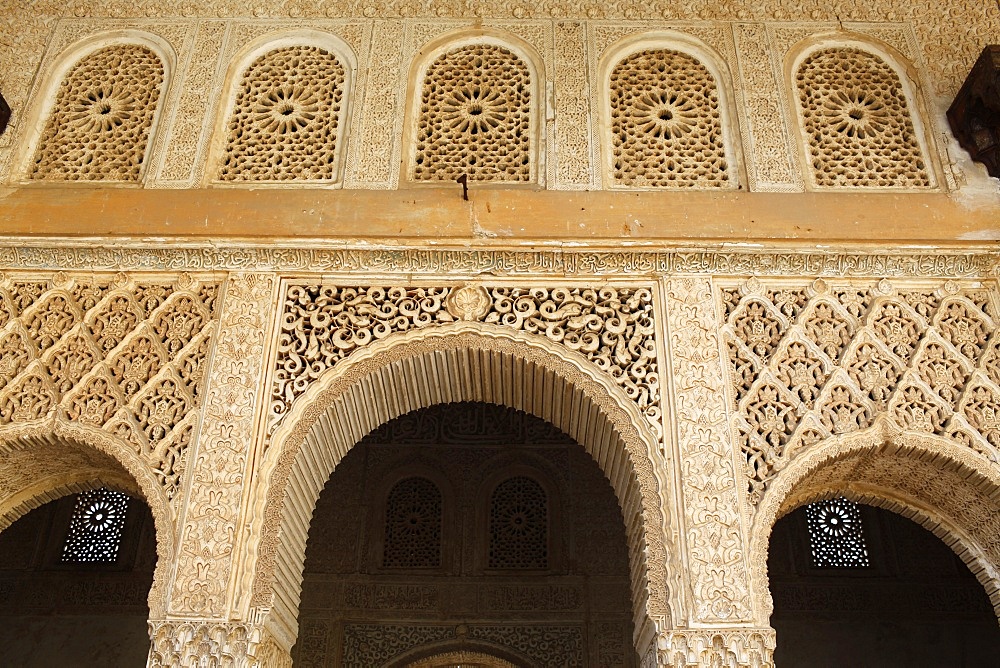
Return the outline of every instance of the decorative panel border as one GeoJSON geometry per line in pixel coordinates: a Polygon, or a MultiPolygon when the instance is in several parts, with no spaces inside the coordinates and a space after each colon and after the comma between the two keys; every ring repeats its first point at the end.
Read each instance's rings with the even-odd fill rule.
{"type": "Polygon", "coordinates": [[[914,252],[823,251],[776,247],[758,251],[719,251],[718,247],[688,246],[680,249],[619,251],[597,248],[586,250],[557,249],[547,250],[484,247],[476,248],[350,247],[328,242],[311,242],[309,247],[220,240],[214,244],[178,243],[167,246],[132,240],[102,240],[53,242],[11,238],[0,250],[0,267],[12,269],[112,271],[241,271],[338,274],[363,274],[368,276],[451,275],[451,279],[481,274],[530,276],[613,277],[644,275],[796,276],[858,278],[904,277],[909,278],[1000,278],[1000,251],[979,249],[914,252]]]}

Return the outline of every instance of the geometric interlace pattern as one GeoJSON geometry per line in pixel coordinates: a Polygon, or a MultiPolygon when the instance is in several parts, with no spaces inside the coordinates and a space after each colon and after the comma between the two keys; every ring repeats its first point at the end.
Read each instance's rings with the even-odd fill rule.
{"type": "Polygon", "coordinates": [[[60,84],[54,106],[46,122],[30,171],[30,178],[77,181],[138,181],[146,158],[146,151],[164,79],[164,67],[158,56],[146,47],[134,44],[121,44],[100,49],[86,56],[71,69],[60,84]]]}
{"type": "Polygon", "coordinates": [[[818,51],[806,58],[795,75],[799,106],[813,179],[820,187],[923,188],[932,184],[909,111],[905,92],[899,78],[889,65],[874,55],[857,49],[836,48],[818,51]]]}
{"type": "Polygon", "coordinates": [[[105,429],[131,444],[159,478],[169,499],[177,493],[204,392],[205,368],[214,328],[218,283],[197,281],[184,274],[173,282],[135,282],[125,274],[74,276],[58,274],[52,280],[7,275],[0,277],[0,426],[45,418],[53,410],[62,409],[71,420],[105,429]]]}
{"type": "Polygon", "coordinates": [[[227,142],[218,179],[225,181],[333,180],[336,176],[338,126],[344,91],[345,71],[335,55],[316,47],[299,46],[275,49],[257,58],[244,73],[229,124],[227,142]]]}
{"type": "Polygon", "coordinates": [[[634,53],[617,64],[610,75],[611,135],[614,180],[617,185],[676,188],[716,188],[729,186],[728,168],[722,131],[717,87],[713,76],[699,61],[687,54],[667,49],[655,49],[634,53]]]}
{"type": "Polygon", "coordinates": [[[442,55],[429,66],[421,91],[421,105],[416,122],[416,142],[412,177],[416,180],[453,180],[465,174],[470,181],[526,182],[532,179],[531,96],[531,74],[524,62],[511,51],[495,45],[477,44],[453,50],[442,55]]]}
{"type": "Polygon", "coordinates": [[[122,540],[129,497],[125,494],[104,488],[83,492],[77,495],[62,553],[61,561],[69,563],[112,563],[116,561],[122,540]]]}
{"type": "Polygon", "coordinates": [[[813,567],[858,568],[869,566],[869,556],[864,534],[860,509],[857,504],[842,497],[808,504],[805,508],[806,518],[813,567]]]}
{"type": "Polygon", "coordinates": [[[868,428],[880,416],[886,416],[902,429],[943,435],[996,462],[1000,451],[1000,333],[997,326],[1000,310],[995,293],[978,287],[963,288],[954,282],[917,289],[895,289],[890,283],[832,285],[820,279],[809,285],[763,284],[753,279],[737,287],[723,288],[719,294],[726,317],[724,335],[729,352],[734,410],[733,426],[746,462],[745,470],[751,503],[757,504],[774,474],[805,448],[825,438],[868,428]]]}

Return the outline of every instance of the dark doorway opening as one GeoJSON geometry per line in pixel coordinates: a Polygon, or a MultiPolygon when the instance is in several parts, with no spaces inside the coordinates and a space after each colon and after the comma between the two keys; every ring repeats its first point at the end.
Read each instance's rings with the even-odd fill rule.
{"type": "Polygon", "coordinates": [[[295,665],[353,667],[434,665],[440,656],[491,656],[497,665],[635,667],[627,542],[621,511],[611,485],[581,445],[545,421],[519,411],[485,403],[436,405],[395,419],[369,435],[344,456],[324,488],[312,519],[306,554],[298,641],[292,652],[295,665]]]}
{"type": "Polygon", "coordinates": [[[148,596],[157,559],[155,531],[152,515],[144,502],[103,488],[64,497],[29,511],[0,534],[0,644],[3,648],[2,666],[131,667],[145,665],[150,645],[148,633],[148,596]]]}
{"type": "Polygon", "coordinates": [[[771,535],[768,567],[774,610],[771,622],[778,636],[774,663],[782,668],[865,667],[948,667],[1000,665],[1000,627],[987,594],[970,570],[942,540],[915,522],[893,512],[839,498],[799,508],[777,522],[771,535]]]}

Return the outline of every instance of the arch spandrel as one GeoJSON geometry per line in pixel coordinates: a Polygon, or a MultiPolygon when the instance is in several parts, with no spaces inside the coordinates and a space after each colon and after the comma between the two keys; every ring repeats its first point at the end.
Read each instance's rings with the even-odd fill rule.
{"type": "Polygon", "coordinates": [[[163,488],[147,464],[141,460],[129,443],[101,429],[74,422],[55,413],[45,420],[0,427],[0,527],[5,528],[27,512],[58,497],[102,485],[141,497],[152,513],[156,532],[157,562],[148,598],[150,618],[157,618],[165,614],[169,572],[175,552],[175,518],[163,488]]]}
{"type": "Polygon", "coordinates": [[[755,515],[750,548],[752,576],[761,623],[765,623],[773,610],[767,574],[767,557],[771,530],[778,519],[796,508],[811,502],[840,495],[852,500],[892,510],[912,519],[934,533],[955,551],[981,582],[1000,617],[1000,467],[955,441],[930,434],[904,431],[883,417],[870,430],[831,438],[814,445],[780,472],[763,497],[755,515]]]}
{"type": "Polygon", "coordinates": [[[256,495],[255,517],[264,518],[257,537],[247,542],[252,551],[243,578],[251,607],[272,607],[272,631],[292,643],[309,518],[319,493],[336,464],[360,438],[396,416],[440,403],[478,401],[503,405],[544,418],[581,443],[601,467],[617,493],[629,534],[630,565],[637,634],[647,631],[650,621],[669,625],[673,592],[668,590],[668,560],[675,551],[667,551],[665,505],[658,471],[664,470],[657,440],[644,416],[616,383],[579,354],[536,336],[481,323],[464,322],[395,334],[356,352],[318,379],[296,400],[276,431],[262,461],[260,484],[267,486],[256,495]]]}

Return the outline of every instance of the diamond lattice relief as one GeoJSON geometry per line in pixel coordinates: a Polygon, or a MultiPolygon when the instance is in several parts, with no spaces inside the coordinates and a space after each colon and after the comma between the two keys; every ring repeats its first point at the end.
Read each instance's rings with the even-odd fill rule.
{"type": "Polygon", "coordinates": [[[146,158],[146,150],[164,78],[164,65],[148,47],[132,44],[121,44],[100,49],[86,56],[69,71],[59,87],[53,108],[46,122],[30,172],[31,179],[75,181],[138,181],[146,158]]]}
{"type": "Polygon", "coordinates": [[[272,50],[256,59],[245,72],[228,127],[228,138],[219,176],[222,181],[248,181],[333,180],[338,177],[336,163],[339,121],[343,101],[346,73],[336,56],[318,47],[296,46],[272,50]]]}
{"type": "Polygon", "coordinates": [[[77,277],[57,275],[52,281],[0,279],[0,353],[0,426],[43,419],[58,405],[74,422],[103,428],[130,444],[152,469],[170,499],[176,498],[187,463],[187,450],[204,393],[205,371],[215,327],[218,284],[198,281],[184,274],[173,283],[136,283],[123,273],[115,276],[90,275],[77,277]]]}
{"type": "Polygon", "coordinates": [[[932,184],[918,141],[905,94],[898,76],[888,64],[872,54],[853,48],[836,48],[815,52],[803,62],[796,75],[799,102],[808,148],[808,158],[816,185],[826,187],[903,188],[925,188],[932,184]]]}
{"type": "Polygon", "coordinates": [[[678,188],[716,188],[729,186],[728,168],[719,107],[719,96],[714,78],[701,63],[690,55],[667,49],[640,51],[622,60],[611,73],[610,90],[614,184],[628,186],[678,188]]]}
{"type": "Polygon", "coordinates": [[[823,439],[868,429],[882,415],[904,429],[932,433],[955,440],[995,462],[1000,444],[1000,375],[995,370],[1000,354],[1000,333],[994,306],[978,293],[949,283],[936,290],[896,290],[886,282],[871,289],[852,286],[831,289],[824,281],[816,281],[809,291],[798,289],[765,290],[751,281],[737,289],[723,290],[722,299],[727,315],[726,334],[733,399],[737,405],[733,423],[746,464],[744,470],[752,503],[758,503],[774,476],[804,449],[823,439]]]}
{"type": "Polygon", "coordinates": [[[430,65],[423,83],[412,177],[417,180],[453,180],[464,174],[471,180],[501,182],[527,182],[532,179],[531,158],[532,141],[530,136],[531,76],[525,63],[512,52],[499,46],[479,44],[453,50],[441,56],[430,65]]]}

